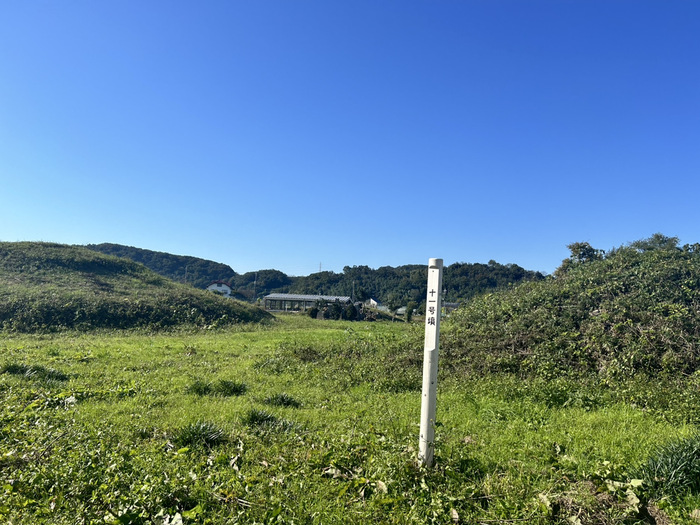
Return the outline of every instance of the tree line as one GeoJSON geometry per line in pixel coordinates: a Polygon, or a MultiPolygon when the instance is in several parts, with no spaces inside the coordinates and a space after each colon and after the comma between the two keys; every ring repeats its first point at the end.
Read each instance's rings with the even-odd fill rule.
{"type": "MultiPolygon", "coordinates": [[[[345,266],[342,272],[323,271],[304,276],[289,276],[279,270],[269,269],[237,274],[230,266],[194,257],[176,255],[113,244],[87,245],[90,249],[140,262],[152,270],[175,281],[184,282],[203,289],[214,280],[228,282],[241,298],[251,301],[259,299],[270,293],[287,293],[349,296],[360,302],[372,298],[393,309],[413,303],[417,306],[424,302],[427,291],[427,270],[425,265],[406,265],[395,267],[386,266],[375,269],[365,266],[345,266]]],[[[523,281],[544,279],[544,274],[527,270],[515,264],[501,264],[492,260],[487,263],[455,263],[445,267],[443,280],[446,302],[462,302],[482,293],[509,286],[523,281]]]]}

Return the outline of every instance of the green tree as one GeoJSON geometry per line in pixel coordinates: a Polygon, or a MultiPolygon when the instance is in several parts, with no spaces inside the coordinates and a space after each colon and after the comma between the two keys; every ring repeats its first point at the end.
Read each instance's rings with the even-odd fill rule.
{"type": "Polygon", "coordinates": [[[593,248],[588,242],[577,242],[567,245],[567,247],[571,253],[570,257],[562,261],[560,267],[555,270],[555,276],[560,276],[567,272],[571,267],[589,262],[603,259],[605,255],[605,251],[593,248]]]}
{"type": "Polygon", "coordinates": [[[358,316],[358,312],[356,308],[353,304],[350,304],[345,308],[344,313],[344,318],[347,320],[353,321],[357,320],[358,316]]]}
{"type": "Polygon", "coordinates": [[[403,302],[401,297],[395,292],[391,292],[387,298],[386,305],[389,309],[392,314],[392,318],[396,316],[396,311],[402,306],[403,302]]]}
{"type": "Polygon", "coordinates": [[[413,314],[416,310],[418,306],[417,302],[413,301],[409,301],[406,307],[406,311],[405,318],[406,322],[411,322],[413,314]]]}
{"type": "Polygon", "coordinates": [[[679,237],[669,237],[660,233],[656,233],[648,238],[635,241],[630,243],[630,247],[634,248],[641,252],[657,250],[674,250],[678,249],[679,237]]]}
{"type": "Polygon", "coordinates": [[[581,263],[589,262],[595,260],[601,260],[604,255],[604,251],[593,248],[588,242],[577,242],[568,245],[567,247],[571,252],[570,259],[576,262],[581,263]]]}
{"type": "Polygon", "coordinates": [[[342,318],[343,312],[341,305],[337,301],[329,304],[328,308],[326,310],[327,316],[326,318],[334,320],[338,320],[342,318]]]}

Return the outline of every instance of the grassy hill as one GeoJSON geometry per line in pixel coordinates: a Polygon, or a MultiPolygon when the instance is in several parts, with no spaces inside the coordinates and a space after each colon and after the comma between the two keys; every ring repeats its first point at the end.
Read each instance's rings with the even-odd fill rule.
{"type": "Polygon", "coordinates": [[[464,308],[454,314],[445,331],[447,357],[453,364],[479,373],[499,371],[548,377],[594,373],[607,377],[627,377],[637,374],[690,374],[700,369],[700,253],[697,245],[676,248],[673,242],[666,246],[655,246],[638,242],[606,254],[590,249],[583,256],[579,251],[564,263],[556,275],[543,281],[526,283],[512,289],[475,298],[464,308]]]}
{"type": "Polygon", "coordinates": [[[43,330],[141,327],[164,328],[186,324],[199,326],[220,325],[242,322],[258,322],[268,317],[262,310],[240,302],[222,299],[213,294],[173,282],[132,261],[102,254],[80,247],[43,243],[22,242],[18,243],[0,243],[0,327],[6,330],[27,331],[43,330]]]}

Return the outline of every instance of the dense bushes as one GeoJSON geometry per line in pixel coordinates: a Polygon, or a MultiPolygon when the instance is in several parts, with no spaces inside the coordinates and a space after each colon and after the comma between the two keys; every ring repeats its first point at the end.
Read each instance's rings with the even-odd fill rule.
{"type": "Polygon", "coordinates": [[[700,368],[700,255],[692,249],[662,249],[642,251],[631,246],[617,250],[606,256],[579,263],[569,261],[565,270],[543,282],[530,282],[509,290],[476,298],[454,314],[444,328],[446,357],[452,366],[464,367],[475,372],[500,371],[549,376],[599,373],[606,377],[628,377],[635,374],[692,373],[700,368]]]}

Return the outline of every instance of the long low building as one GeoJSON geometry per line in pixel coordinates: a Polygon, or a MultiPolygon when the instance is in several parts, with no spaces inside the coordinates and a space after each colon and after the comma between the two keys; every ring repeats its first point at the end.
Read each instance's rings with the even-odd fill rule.
{"type": "Polygon", "coordinates": [[[322,302],[331,303],[337,303],[345,305],[352,304],[351,298],[346,296],[314,295],[275,293],[274,293],[263,297],[265,310],[274,311],[304,311],[315,306],[322,302]]]}

